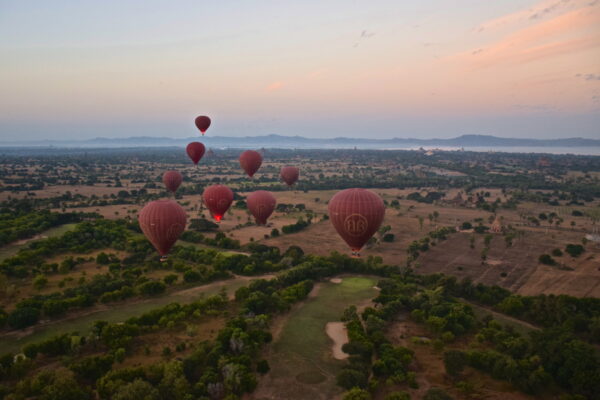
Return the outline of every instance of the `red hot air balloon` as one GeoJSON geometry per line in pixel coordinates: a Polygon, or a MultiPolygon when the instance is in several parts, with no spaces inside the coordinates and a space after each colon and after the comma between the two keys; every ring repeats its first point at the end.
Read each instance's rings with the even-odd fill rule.
{"type": "Polygon", "coordinates": [[[299,169],[296,167],[290,166],[286,166],[281,168],[280,175],[282,179],[288,186],[292,186],[298,179],[299,175],[299,169]]]}
{"type": "Polygon", "coordinates": [[[206,188],[203,193],[203,200],[214,219],[219,223],[229,208],[233,200],[233,193],[227,186],[221,185],[213,185],[206,188]]]}
{"type": "Polygon", "coordinates": [[[170,191],[174,193],[178,188],[182,182],[183,178],[181,174],[177,171],[171,170],[173,171],[168,171],[163,174],[163,182],[166,188],[170,191]]]}
{"type": "Polygon", "coordinates": [[[276,205],[276,199],[271,193],[267,191],[260,190],[252,193],[248,196],[246,200],[247,206],[249,210],[255,218],[257,224],[264,225],[266,224],[268,219],[274,210],[276,205]]]}
{"type": "Polygon", "coordinates": [[[256,151],[250,150],[246,150],[240,155],[239,159],[240,165],[251,178],[260,167],[262,163],[262,157],[260,153],[256,151]]]}
{"type": "Polygon", "coordinates": [[[193,162],[196,166],[198,163],[202,158],[205,152],[205,147],[202,143],[198,142],[192,142],[187,145],[186,150],[187,153],[189,157],[193,162]]]}
{"type": "Polygon", "coordinates": [[[359,256],[360,250],[379,228],[384,218],[385,208],[383,201],[378,195],[368,190],[355,188],[353,189],[348,189],[338,192],[330,201],[328,206],[329,216],[332,223],[337,232],[350,247],[352,251],[353,255],[359,256]]]}
{"type": "Polygon", "coordinates": [[[156,249],[163,259],[177,240],[185,229],[187,218],[185,211],[177,202],[170,200],[157,200],[149,203],[140,211],[138,219],[140,227],[146,237],[156,249]]]}
{"type": "Polygon", "coordinates": [[[205,116],[198,116],[195,120],[195,124],[196,126],[201,132],[203,136],[208,128],[210,127],[211,123],[211,121],[209,117],[205,116]]]}

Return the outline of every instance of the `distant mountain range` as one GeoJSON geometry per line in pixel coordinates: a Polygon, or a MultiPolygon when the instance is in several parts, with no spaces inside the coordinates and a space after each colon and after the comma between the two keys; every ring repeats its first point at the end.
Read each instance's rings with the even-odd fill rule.
{"type": "Polygon", "coordinates": [[[301,149],[314,148],[332,149],[337,148],[388,149],[401,149],[419,147],[449,147],[453,148],[468,147],[546,147],[550,148],[565,147],[600,147],[600,139],[575,138],[555,139],[534,139],[506,138],[484,135],[465,135],[448,139],[428,139],[406,138],[380,139],[365,139],[341,137],[326,139],[309,138],[298,136],[283,136],[274,135],[238,137],[212,136],[181,138],[155,137],[99,138],[84,140],[56,140],[0,142],[0,147],[45,147],[68,148],[104,148],[127,147],[181,147],[192,141],[202,141],[207,147],[222,148],[295,148],[301,149]]]}

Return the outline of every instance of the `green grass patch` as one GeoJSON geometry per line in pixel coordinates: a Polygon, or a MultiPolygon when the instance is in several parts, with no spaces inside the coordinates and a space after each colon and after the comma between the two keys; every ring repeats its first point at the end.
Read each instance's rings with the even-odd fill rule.
{"type": "Polygon", "coordinates": [[[279,337],[272,346],[272,352],[269,362],[271,366],[270,378],[276,381],[278,396],[289,399],[311,396],[309,392],[316,390],[314,398],[333,398],[342,391],[335,385],[335,377],[344,363],[332,357],[332,342],[325,330],[327,322],[339,321],[343,310],[350,305],[363,303],[375,297],[378,292],[373,288],[377,280],[369,277],[344,277],[341,283],[323,283],[316,297],[308,299],[305,303],[291,313],[283,328],[279,337]]]}

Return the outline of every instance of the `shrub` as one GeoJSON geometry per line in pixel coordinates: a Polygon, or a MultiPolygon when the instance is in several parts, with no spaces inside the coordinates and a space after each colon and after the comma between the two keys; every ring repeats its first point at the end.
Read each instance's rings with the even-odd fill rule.
{"type": "Polygon", "coordinates": [[[547,254],[543,254],[539,256],[539,262],[546,265],[550,265],[551,266],[556,265],[556,261],[549,255],[547,254]]]}
{"type": "Polygon", "coordinates": [[[385,242],[393,242],[395,239],[395,235],[391,233],[388,233],[384,235],[382,239],[385,242]]]}
{"type": "Polygon", "coordinates": [[[556,257],[559,257],[563,255],[563,252],[559,249],[557,248],[552,251],[552,255],[556,257]]]}
{"type": "Polygon", "coordinates": [[[568,254],[575,258],[582,254],[585,250],[583,246],[581,245],[571,244],[567,244],[565,250],[568,254]]]}
{"type": "Polygon", "coordinates": [[[261,360],[257,362],[257,364],[256,369],[258,373],[263,374],[263,375],[269,372],[270,371],[270,367],[268,361],[266,360],[261,360]]]}

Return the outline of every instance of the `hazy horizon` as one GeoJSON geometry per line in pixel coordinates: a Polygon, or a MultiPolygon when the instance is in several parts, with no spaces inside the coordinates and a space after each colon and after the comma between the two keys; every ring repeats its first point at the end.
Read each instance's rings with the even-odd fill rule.
{"type": "Polygon", "coordinates": [[[600,2],[596,0],[508,0],[503,2],[451,1],[395,2],[391,0],[349,3],[343,0],[292,2],[270,1],[202,4],[192,1],[149,1],[143,3],[111,0],[103,2],[58,1],[36,4],[12,0],[0,1],[0,58],[0,140],[63,140],[146,136],[182,138],[197,135],[192,119],[199,114],[210,115],[214,122],[207,134],[215,136],[251,136],[276,134],[284,136],[394,138],[450,138],[470,133],[502,137],[547,139],[576,137],[600,138],[600,2]]]}

